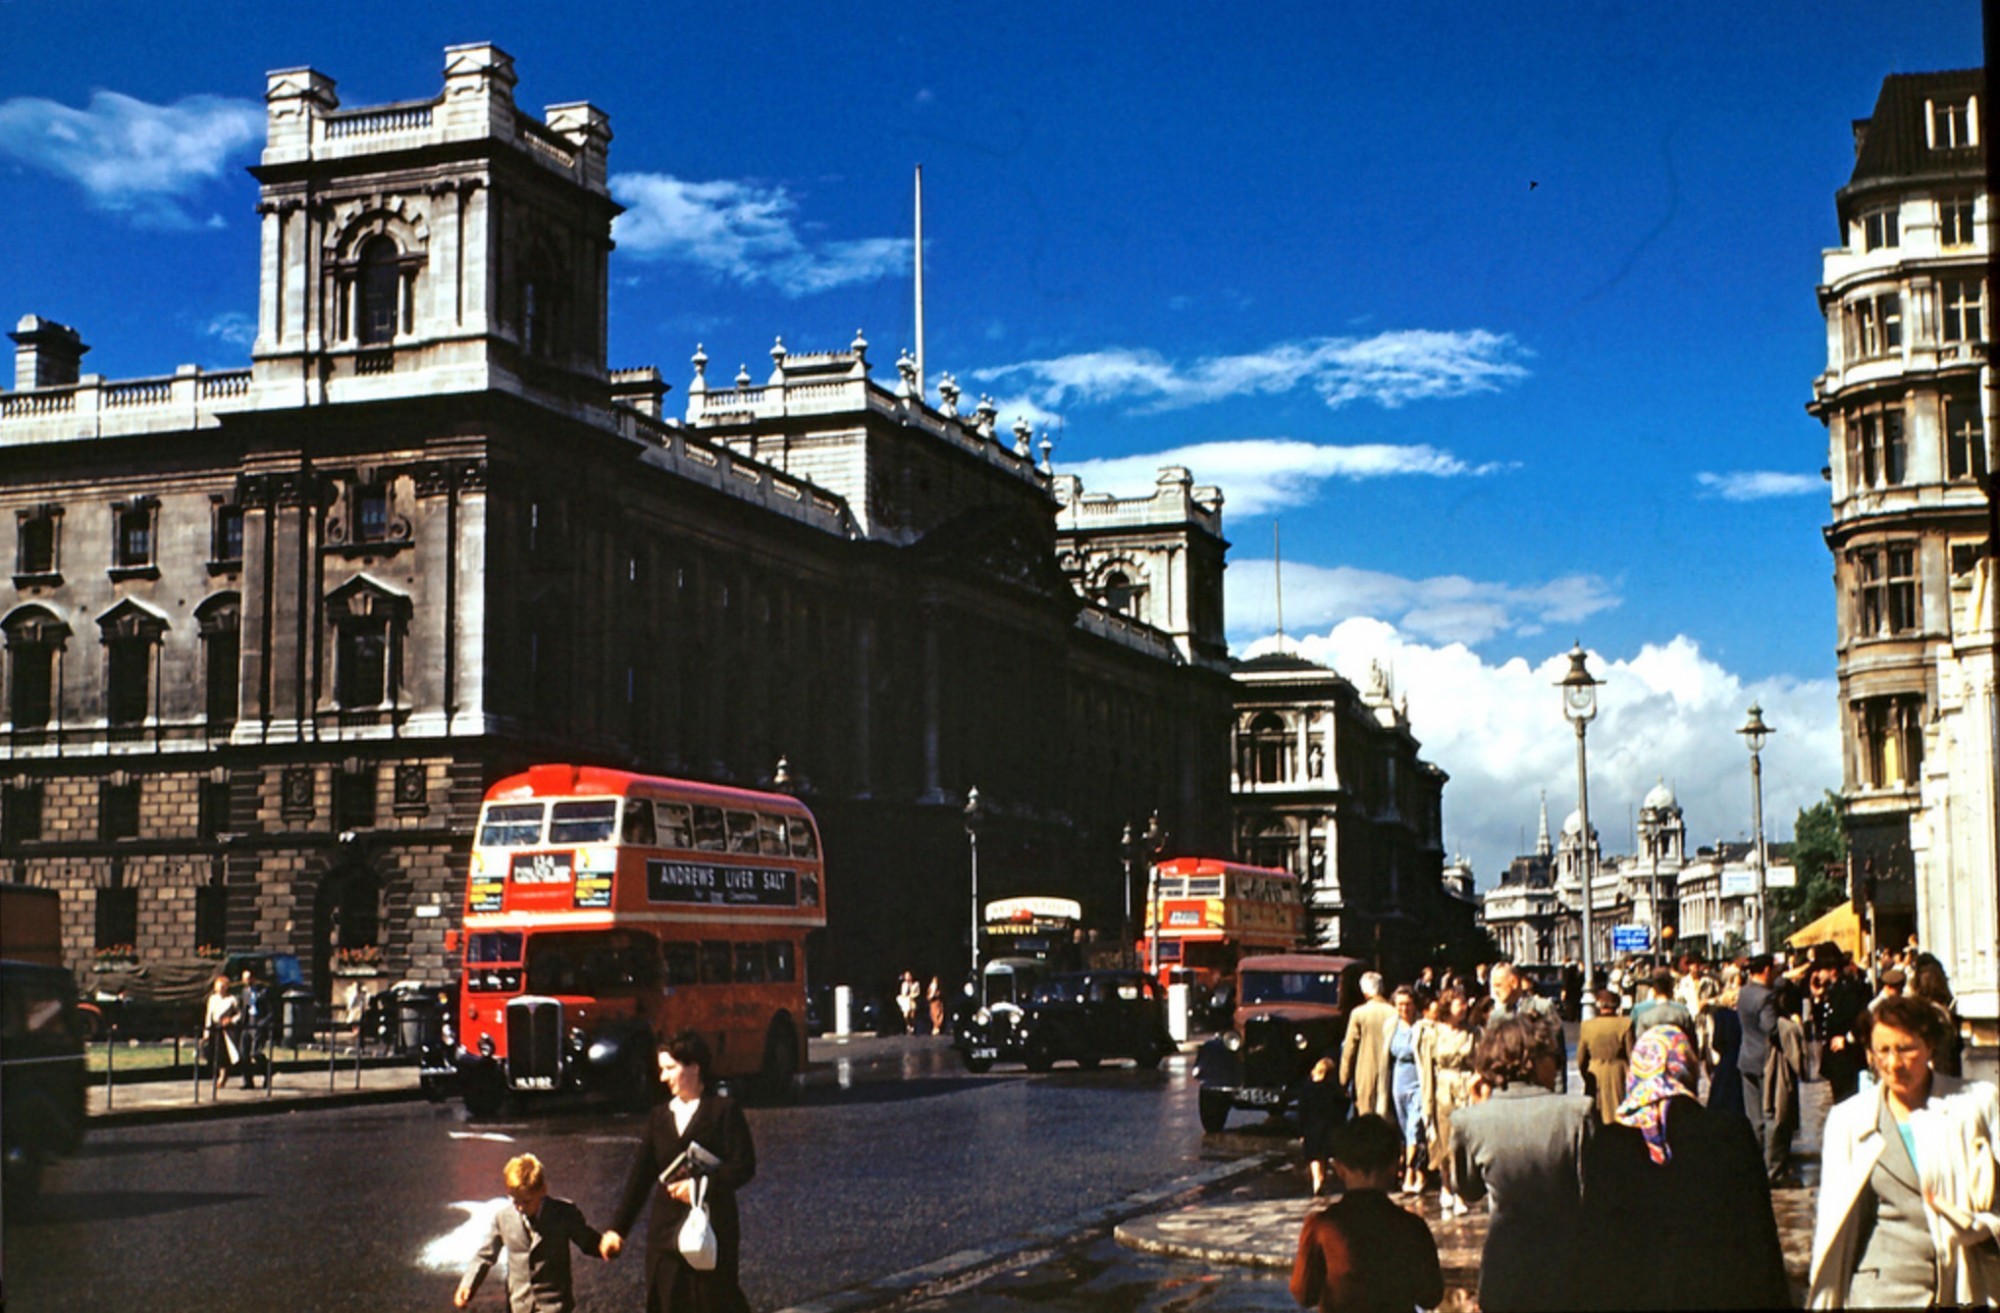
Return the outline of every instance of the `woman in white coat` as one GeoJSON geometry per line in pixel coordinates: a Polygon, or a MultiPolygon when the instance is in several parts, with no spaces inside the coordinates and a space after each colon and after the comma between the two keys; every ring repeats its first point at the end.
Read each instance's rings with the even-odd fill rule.
{"type": "Polygon", "coordinates": [[[1879,1082],[1830,1109],[1823,1136],[1823,1164],[1809,1285],[1809,1307],[2000,1306],[2000,1225],[1995,1182],[2000,1173],[2000,1097],[1991,1083],[1962,1081],[1935,1072],[1929,1063],[1943,1031],[1944,1017],[1926,1000],[1902,997],[1883,1000],[1874,1010],[1869,1054],[1879,1082]]]}

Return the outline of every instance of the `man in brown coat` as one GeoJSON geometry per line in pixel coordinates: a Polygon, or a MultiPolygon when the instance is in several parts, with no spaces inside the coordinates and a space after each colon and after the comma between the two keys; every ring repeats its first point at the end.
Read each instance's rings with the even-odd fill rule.
{"type": "Polygon", "coordinates": [[[1357,1116],[1373,1113],[1395,1121],[1391,1087],[1392,1066],[1388,1053],[1389,1041],[1399,1020],[1395,1007],[1382,996],[1383,979],[1380,972],[1370,971],[1362,976],[1361,987],[1366,999],[1349,1018],[1341,1052],[1339,1081],[1353,1088],[1353,1114],[1357,1116]]]}
{"type": "Polygon", "coordinates": [[[1597,995],[1598,1016],[1581,1024],[1578,1045],[1578,1067],[1582,1077],[1582,1092],[1594,1098],[1599,1118],[1605,1124],[1614,1123],[1616,1110],[1625,1095],[1633,1037],[1633,1019],[1618,1014],[1618,999],[1610,990],[1600,990],[1597,995]]]}

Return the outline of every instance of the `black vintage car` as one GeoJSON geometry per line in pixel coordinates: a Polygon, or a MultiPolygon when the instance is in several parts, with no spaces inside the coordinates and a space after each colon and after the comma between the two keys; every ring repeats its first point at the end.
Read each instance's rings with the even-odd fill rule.
{"type": "Polygon", "coordinates": [[[1164,993],[1152,977],[1137,971],[1102,970],[1046,975],[1037,981],[1017,1007],[997,1006],[978,1010],[956,1040],[969,1070],[983,1073],[996,1061],[1023,1061],[1030,1071],[1046,1072],[1058,1061],[1073,1061],[1088,1071],[1108,1059],[1130,1058],[1141,1068],[1155,1067],[1174,1046],[1165,1026],[1164,993]]]}
{"type": "Polygon", "coordinates": [[[1360,963],[1354,958],[1301,953],[1246,957],[1237,963],[1236,1006],[1230,1029],[1205,1043],[1198,1053],[1199,1115],[1205,1132],[1222,1131],[1232,1108],[1249,1108],[1277,1114],[1291,1105],[1316,1060],[1339,1049],[1350,1008],[1359,1002],[1360,963]]]}
{"type": "Polygon", "coordinates": [[[0,1092],[0,1186],[9,1200],[23,1204],[37,1192],[45,1162],[75,1149],[84,1134],[86,1075],[83,1031],[74,976],[62,968],[10,960],[0,962],[0,1092]]]}

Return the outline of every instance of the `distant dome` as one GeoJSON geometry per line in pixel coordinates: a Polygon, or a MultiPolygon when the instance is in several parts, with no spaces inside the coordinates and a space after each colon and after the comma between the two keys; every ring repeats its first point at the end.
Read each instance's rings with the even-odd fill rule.
{"type": "Polygon", "coordinates": [[[1661,811],[1676,809],[1677,805],[1675,794],[1671,788],[1661,781],[1648,792],[1642,803],[1643,808],[1661,811]]]}
{"type": "Polygon", "coordinates": [[[1580,834],[1582,830],[1582,822],[1580,812],[1573,809],[1563,823],[1562,831],[1565,836],[1580,834]]]}

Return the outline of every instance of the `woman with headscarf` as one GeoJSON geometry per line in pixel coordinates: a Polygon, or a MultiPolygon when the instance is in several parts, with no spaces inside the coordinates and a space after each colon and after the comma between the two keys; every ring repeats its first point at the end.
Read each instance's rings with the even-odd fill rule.
{"type": "Polygon", "coordinates": [[[1606,1308],[1715,1309],[1787,1307],[1791,1305],[1780,1240],[1758,1145],[1747,1119],[1704,1106],[1696,1094],[1697,1058],[1687,1035],[1678,1026],[1662,1025],[1649,1029],[1634,1046],[1626,1095],[1612,1122],[1591,1139],[1584,1159],[1584,1190],[1595,1251],[1616,1254],[1625,1279],[1609,1283],[1603,1294],[1606,1308]]]}

